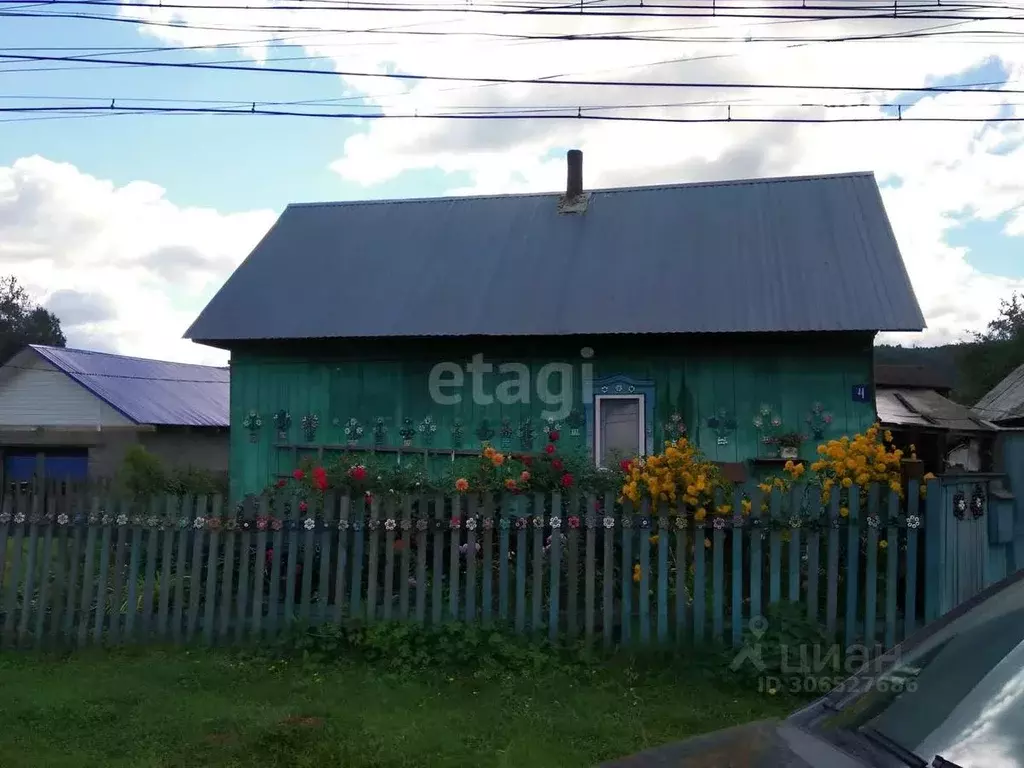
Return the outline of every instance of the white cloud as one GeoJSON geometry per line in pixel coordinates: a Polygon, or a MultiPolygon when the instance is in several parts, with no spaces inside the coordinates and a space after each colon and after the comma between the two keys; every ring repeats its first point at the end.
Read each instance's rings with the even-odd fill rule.
{"type": "Polygon", "coordinates": [[[141,180],[120,186],[93,177],[72,166],[33,155],[0,169],[0,273],[14,274],[36,299],[60,317],[69,345],[171,360],[223,364],[227,354],[180,338],[207,301],[271,225],[276,216],[271,210],[225,215],[212,210],[181,207],[166,199],[162,188],[141,180]]]}
{"type": "MultiPolygon", "coordinates": [[[[439,81],[398,81],[342,75],[348,86],[391,115],[463,110],[648,105],[613,114],[695,118],[725,116],[727,103],[734,117],[881,117],[883,104],[901,96],[896,92],[819,91],[725,88],[725,83],[917,87],[996,61],[1013,81],[1024,77],[1024,50],[1009,36],[979,35],[1013,29],[1013,22],[989,21],[957,24],[926,19],[780,22],[776,19],[601,18],[418,12],[405,14],[347,9],[259,12],[263,26],[302,27],[293,40],[341,72],[396,72],[525,79],[560,75],[574,79],[718,84],[714,87],[655,88],[477,84],[439,81]],[[466,34],[589,34],[614,32],[677,38],[671,41],[512,41],[466,34]],[[930,29],[941,33],[932,37],[862,42],[806,42],[807,37],[833,39],[930,29]],[[401,30],[450,32],[446,37],[399,36],[401,30]],[[394,36],[357,31],[391,29],[394,36]],[[842,106],[795,107],[807,103],[842,106]],[[750,38],[775,41],[736,43],[750,38]]],[[[968,264],[966,249],[950,247],[944,235],[959,223],[954,213],[989,221],[1008,213],[1007,234],[1024,236],[1024,130],[1012,124],[894,122],[811,125],[795,123],[649,124],[537,120],[446,121],[397,119],[374,121],[347,141],[331,168],[348,181],[369,187],[416,168],[468,173],[471,183],[447,192],[466,193],[556,190],[565,182],[561,151],[573,145],[585,151],[585,182],[591,187],[873,169],[880,180],[898,179],[902,185],[883,193],[912,281],[931,327],[923,334],[893,338],[915,343],[941,343],[983,326],[1009,291],[1024,289],[1024,282],[979,272],[968,264]]],[[[903,110],[904,117],[995,116],[1001,110],[1018,110],[996,94],[934,94],[903,110]]],[[[148,19],[237,27],[254,23],[254,13],[238,10],[194,10],[151,8],[141,12],[148,19]]],[[[179,27],[146,27],[148,32],[178,44],[238,42],[239,33],[179,27]]],[[[262,61],[269,53],[250,34],[248,54],[262,61]]],[[[997,16],[996,2],[986,5],[986,13],[997,16]]],[[[774,4],[766,0],[759,4],[770,15],[774,4]]],[[[419,0],[436,8],[438,0],[419,0]]]]}
{"type": "MultiPolygon", "coordinates": [[[[807,36],[832,39],[933,28],[943,33],[1012,30],[1013,22],[983,22],[949,27],[949,20],[795,21],[752,19],[607,18],[353,11],[352,6],[296,11],[275,9],[273,0],[260,0],[261,10],[240,10],[238,0],[204,0],[237,8],[204,10],[122,7],[122,15],[180,25],[141,27],[148,33],[178,45],[238,44],[259,63],[272,56],[263,41],[283,36],[340,73],[396,72],[525,79],[560,75],[574,79],[718,84],[708,87],[660,88],[482,84],[381,79],[342,74],[351,91],[390,115],[451,111],[634,105],[611,114],[693,118],[725,116],[769,118],[878,117],[898,93],[725,88],[734,83],[918,87],[995,60],[1013,81],[1024,78],[1024,51],[1011,37],[945,36],[874,42],[806,42],[807,36]],[[678,38],[670,41],[503,40],[494,34],[532,35],[617,33],[678,38]],[[401,31],[452,33],[444,37],[400,35],[401,31]],[[265,30],[299,28],[293,35],[265,30]],[[771,37],[775,42],[734,42],[771,37]]],[[[882,193],[910,275],[931,328],[924,334],[896,338],[913,343],[941,343],[983,326],[1009,291],[1024,290],[1024,282],[978,272],[944,237],[965,215],[985,221],[1008,215],[1007,234],[1024,236],[1024,128],[1013,124],[891,122],[814,125],[796,123],[650,124],[536,120],[374,120],[344,144],[331,168],[347,181],[371,186],[417,168],[469,174],[470,183],[445,192],[467,193],[556,190],[565,182],[561,151],[573,145],[585,151],[585,182],[591,187],[870,169],[901,184],[882,193]]],[[[155,185],[140,181],[118,188],[69,166],[28,157],[0,172],[0,263],[46,293],[60,291],[49,300],[74,315],[76,295],[93,310],[69,329],[71,340],[113,338],[121,351],[186,359],[224,359],[178,337],[274,218],[268,211],[224,217],[215,211],[178,208],[155,185]],[[104,296],[114,304],[116,317],[99,319],[104,296]]],[[[991,94],[944,94],[923,99],[903,112],[904,116],[995,116],[1006,98],[991,94]]]]}

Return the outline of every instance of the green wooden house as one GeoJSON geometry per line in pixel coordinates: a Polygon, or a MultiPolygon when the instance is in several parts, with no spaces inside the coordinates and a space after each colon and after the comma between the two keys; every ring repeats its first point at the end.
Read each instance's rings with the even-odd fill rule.
{"type": "Polygon", "coordinates": [[[539,450],[552,426],[559,429],[561,449],[590,453],[599,464],[658,449],[664,440],[685,434],[737,478],[780,460],[780,435],[801,434],[800,455],[811,456],[820,440],[859,431],[874,421],[872,340],[878,331],[920,331],[925,325],[872,173],[583,190],[581,153],[569,151],[566,193],[290,205],[198,317],[185,336],[231,352],[231,480],[233,497],[260,490],[306,456],[368,450],[428,454],[438,461],[478,450],[483,441],[514,451],[539,450]]]}

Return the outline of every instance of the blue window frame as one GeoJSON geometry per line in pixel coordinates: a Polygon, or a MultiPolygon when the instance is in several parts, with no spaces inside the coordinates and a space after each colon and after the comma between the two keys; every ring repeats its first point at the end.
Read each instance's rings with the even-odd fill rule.
{"type": "Polygon", "coordinates": [[[607,445],[605,429],[608,424],[602,417],[611,413],[613,403],[620,421],[617,426],[620,436],[627,435],[629,428],[623,429],[622,419],[635,418],[636,444],[642,456],[653,452],[653,436],[655,389],[652,380],[637,379],[624,375],[615,375],[594,380],[590,401],[584,403],[590,454],[599,466],[603,466],[603,453],[607,445]],[[604,403],[609,404],[602,410],[604,403]]]}

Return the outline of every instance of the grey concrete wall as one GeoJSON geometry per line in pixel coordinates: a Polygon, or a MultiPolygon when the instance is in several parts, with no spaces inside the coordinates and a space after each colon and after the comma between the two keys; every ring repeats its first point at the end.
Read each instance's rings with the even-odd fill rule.
{"type": "Polygon", "coordinates": [[[113,478],[122,467],[127,450],[133,445],[139,443],[160,459],[165,468],[195,468],[217,473],[227,473],[229,464],[229,438],[227,429],[172,428],[158,428],[154,431],[116,430],[44,430],[40,431],[0,430],[0,454],[6,446],[20,449],[73,448],[84,448],[88,450],[89,462],[89,474],[91,478],[113,478]]]}
{"type": "Polygon", "coordinates": [[[100,478],[113,476],[120,467],[128,447],[139,441],[139,431],[124,429],[98,431],[92,430],[0,430],[0,451],[5,447],[21,449],[37,448],[41,450],[48,448],[84,448],[88,450],[90,476],[100,478]]]}
{"type": "Polygon", "coordinates": [[[227,473],[229,465],[229,434],[227,429],[158,428],[155,433],[144,433],[139,436],[141,444],[149,451],[159,458],[166,468],[193,468],[218,473],[227,473]]]}
{"type": "Polygon", "coordinates": [[[89,472],[90,478],[112,478],[120,471],[127,451],[130,447],[138,442],[143,433],[123,432],[109,432],[104,434],[102,439],[89,449],[89,472]]]}

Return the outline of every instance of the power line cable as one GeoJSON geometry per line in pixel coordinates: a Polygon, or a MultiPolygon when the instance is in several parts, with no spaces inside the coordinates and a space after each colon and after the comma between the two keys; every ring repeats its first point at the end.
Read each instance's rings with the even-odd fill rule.
{"type": "Polygon", "coordinates": [[[609,122],[665,124],[742,124],[749,123],[772,124],[813,124],[921,122],[934,123],[1011,123],[1024,122],[1024,116],[1008,115],[986,116],[904,116],[901,105],[898,114],[891,116],[880,115],[868,117],[757,117],[734,115],[727,104],[718,108],[726,110],[726,116],[691,118],[676,117],[601,115],[584,113],[585,107],[577,107],[575,113],[557,114],[530,112],[508,113],[481,112],[471,113],[414,113],[304,112],[288,110],[272,110],[253,106],[248,108],[181,107],[119,107],[116,102],[106,106],[88,106],[74,105],[35,107],[0,107],[0,113],[25,114],[62,113],[94,113],[98,114],[131,111],[137,114],[169,114],[295,117],[327,119],[382,120],[524,120],[604,121],[609,122]]]}
{"type": "MultiPolygon", "coordinates": [[[[1024,39],[1024,31],[1000,30],[986,30],[956,31],[949,28],[962,26],[970,22],[955,22],[920,29],[885,33],[820,37],[793,36],[737,37],[676,36],[659,34],[666,32],[687,31],[687,27],[673,27],[625,32],[560,33],[536,34],[463,30],[404,30],[400,28],[349,29],[323,34],[376,35],[444,38],[451,37],[556,42],[649,42],[711,44],[791,43],[806,44],[829,44],[867,42],[900,42],[935,37],[957,37],[956,42],[992,43],[988,38],[964,42],[962,35],[988,35],[1024,39]]],[[[278,42],[279,38],[269,38],[244,43],[212,44],[188,46],[122,47],[1,47],[0,51],[9,53],[26,52],[59,52],[80,51],[86,54],[119,55],[214,50],[242,50],[256,46],[269,49],[304,47],[297,43],[278,42]]],[[[320,49],[363,47],[373,44],[366,42],[317,44],[320,49]]],[[[382,42],[381,45],[390,45],[394,42],[382,42]]]]}
{"type": "MultiPolygon", "coordinates": [[[[338,70],[316,70],[281,67],[216,64],[201,62],[175,62],[144,60],[122,60],[99,57],[72,57],[0,54],[1,60],[51,61],[75,61],[141,67],[198,69],[207,70],[259,72],[286,74],[319,75],[337,77],[391,79],[433,82],[453,82],[519,85],[555,85],[580,87],[673,88],[737,90],[803,90],[841,92],[856,91],[875,92],[898,91],[909,93],[976,93],[983,89],[968,86],[852,85],[758,83],[731,83],[648,81],[559,80],[542,78],[509,78],[454,75],[430,75],[414,73],[374,72],[362,72],[338,70]]],[[[986,93],[1021,94],[1023,89],[985,88],[986,93]]]]}
{"type": "MultiPolygon", "coordinates": [[[[349,13],[440,13],[516,15],[527,14],[536,16],[663,18],[713,18],[719,20],[746,19],[825,20],[837,21],[922,19],[954,21],[1024,21],[1024,6],[984,4],[958,5],[917,5],[899,7],[898,3],[864,5],[860,7],[790,3],[768,7],[771,12],[766,12],[764,4],[734,5],[679,3],[623,3],[538,5],[534,4],[492,3],[473,5],[430,5],[418,3],[381,3],[351,0],[341,2],[292,0],[290,4],[260,5],[217,5],[210,3],[170,2],[163,0],[158,4],[133,0],[48,0],[46,7],[77,6],[115,6],[119,9],[167,10],[266,11],[343,11],[349,13]],[[978,11],[990,11],[986,16],[978,11]]],[[[24,0],[0,0],[0,5],[22,4],[24,0]]]]}
{"type": "MultiPolygon", "coordinates": [[[[747,35],[745,42],[776,42],[785,40],[794,42],[785,48],[796,48],[819,42],[847,42],[875,40],[893,40],[901,37],[924,36],[932,34],[955,34],[947,29],[962,26],[965,21],[877,35],[848,36],[844,38],[812,38],[807,36],[788,38],[769,37],[757,38],[747,35]]],[[[69,70],[106,69],[116,65],[24,67],[19,64],[13,64],[0,71],[33,72],[43,72],[69,70]]],[[[432,26],[454,23],[459,19],[444,21],[434,21],[361,30],[358,33],[375,33],[402,34],[411,27],[432,26]]],[[[699,43],[718,42],[742,42],[734,38],[683,38],[677,37],[657,38],[647,34],[639,36],[644,41],[657,41],[674,42],[689,41],[699,43]]],[[[181,22],[166,23],[115,16],[90,16],[90,18],[151,26],[185,27],[181,22]]],[[[271,38],[226,46],[220,43],[207,46],[179,46],[162,50],[195,50],[203,48],[235,47],[242,48],[265,44],[276,39],[271,38]]],[[[302,35],[288,35],[294,40],[331,34],[356,34],[357,30],[331,30],[320,28],[302,35]]],[[[225,27],[221,25],[198,25],[190,22],[189,29],[198,29],[254,33],[256,28],[225,27]]],[[[639,30],[646,33],[685,30],[715,29],[718,25],[690,26],[666,28],[654,30],[639,30]]],[[[766,27],[783,23],[788,25],[814,23],[805,21],[774,21],[751,22],[747,27],[755,26],[766,27]]],[[[300,28],[276,28],[265,26],[259,28],[259,32],[274,32],[277,40],[283,32],[294,32],[300,28]]],[[[563,36],[564,39],[585,40],[600,39],[598,32],[590,35],[563,36]]],[[[693,57],[685,60],[701,60],[737,56],[733,53],[693,57]]],[[[324,57],[302,57],[302,61],[324,57]]],[[[601,0],[583,0],[588,4],[601,0]]],[[[485,88],[489,85],[476,85],[475,88],[485,88]]],[[[55,14],[38,14],[42,16],[55,16],[55,14]]],[[[137,49],[143,52],[156,49],[137,49]]],[[[552,36],[552,40],[558,40],[559,36],[552,36]]],[[[441,35],[453,33],[441,31],[441,35]]]]}
{"type": "MultiPolygon", "coordinates": [[[[867,16],[786,16],[763,14],[734,15],[694,14],[611,11],[573,11],[525,8],[509,9],[484,9],[473,6],[455,7],[401,7],[357,8],[326,6],[222,6],[191,4],[167,5],[136,5],[141,8],[172,10],[231,11],[272,10],[286,13],[311,10],[357,13],[385,13],[410,14],[423,13],[446,14],[487,14],[507,16],[533,16],[562,17],[569,19],[618,18],[646,18],[653,19],[690,18],[708,18],[723,22],[736,19],[746,21],[769,20],[784,24],[805,22],[884,21],[889,23],[903,21],[949,21],[962,24],[981,22],[1024,22],[1024,14],[1008,16],[918,15],[905,14],[897,17],[883,15],[867,16]]],[[[246,32],[271,32],[324,31],[323,27],[312,27],[253,24],[242,28],[222,25],[204,25],[182,21],[161,21],[132,17],[70,12],[47,11],[43,12],[3,10],[0,15],[15,18],[58,18],[103,20],[124,23],[167,27],[246,32]]],[[[112,5],[105,1],[95,5],[112,5]]],[[[0,0],[1,4],[10,0],[0,0]]],[[[636,7],[651,8],[646,5],[636,7]]]]}
{"type": "MultiPolygon", "coordinates": [[[[303,27],[272,25],[250,25],[243,27],[218,24],[200,24],[195,21],[163,21],[118,15],[49,12],[43,13],[12,13],[0,10],[0,16],[7,15],[14,17],[37,18],[63,18],[96,20],[156,27],[185,28],[192,30],[217,31],[248,33],[262,32],[280,34],[296,32],[307,32],[312,35],[327,34],[347,34],[358,30],[325,27],[321,25],[314,27],[303,27]]],[[[812,24],[823,19],[797,20],[771,18],[767,20],[749,22],[746,27],[763,27],[783,24],[787,26],[806,25],[812,24]]],[[[465,21],[464,17],[460,16],[450,20],[433,20],[402,25],[376,28],[382,30],[395,30],[423,26],[434,26],[465,21]]],[[[720,24],[707,24],[698,26],[690,25],[671,29],[686,29],[692,32],[718,28],[720,24]]],[[[591,4],[601,0],[584,0],[584,4],[591,4]]],[[[457,14],[461,12],[461,8],[452,12],[457,14]]],[[[703,38],[694,38],[697,42],[703,38]]]]}
{"type": "MultiPolygon", "coordinates": [[[[741,99],[726,103],[716,99],[699,101],[596,104],[481,105],[454,105],[449,109],[510,111],[531,111],[574,110],[578,109],[593,110],[647,109],[662,108],[745,106],[771,108],[906,108],[913,105],[899,102],[868,103],[864,102],[763,102],[750,99],[741,99]]],[[[328,106],[344,101],[344,98],[315,99],[291,101],[247,101],[243,99],[183,99],[142,97],[114,98],[87,96],[72,96],[0,94],[0,100],[50,101],[113,102],[124,108],[126,104],[139,103],[197,104],[204,106],[244,106],[247,112],[253,103],[258,107],[275,106],[328,106]]],[[[1002,106],[1024,106],[1024,101],[1019,104],[1000,102],[1002,106]]],[[[951,107],[976,106],[964,103],[945,105],[951,107]]],[[[75,104],[59,108],[76,109],[75,104]]],[[[378,105],[365,105],[368,110],[378,105]]]]}

